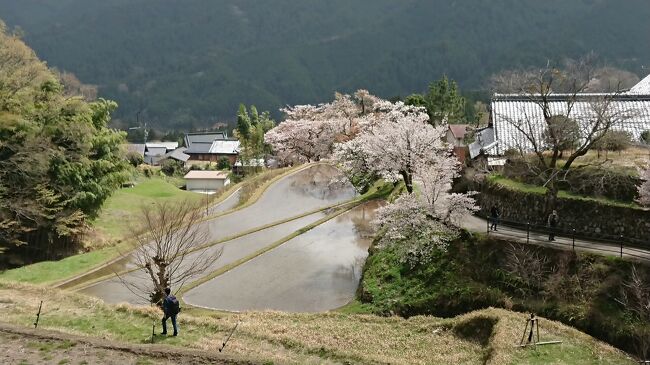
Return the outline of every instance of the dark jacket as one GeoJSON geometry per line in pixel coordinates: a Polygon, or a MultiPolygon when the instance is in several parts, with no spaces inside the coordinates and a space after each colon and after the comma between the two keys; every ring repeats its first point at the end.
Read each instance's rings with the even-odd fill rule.
{"type": "Polygon", "coordinates": [[[548,218],[548,222],[547,222],[549,227],[555,227],[558,225],[559,221],[559,216],[556,214],[550,214],[548,218]]]}
{"type": "Polygon", "coordinates": [[[491,217],[496,218],[498,218],[500,215],[500,213],[497,207],[492,207],[491,210],[491,217]]]}
{"type": "Polygon", "coordinates": [[[163,309],[165,316],[169,316],[177,314],[174,310],[173,299],[176,299],[174,295],[171,294],[166,296],[163,300],[163,309]]]}

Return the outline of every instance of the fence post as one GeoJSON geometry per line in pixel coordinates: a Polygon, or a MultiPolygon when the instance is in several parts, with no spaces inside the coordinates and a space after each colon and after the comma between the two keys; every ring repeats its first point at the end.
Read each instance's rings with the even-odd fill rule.
{"type": "Polygon", "coordinates": [[[527,222],[527,244],[529,244],[530,238],[530,222],[527,222]]]}
{"type": "Polygon", "coordinates": [[[623,235],[620,235],[620,256],[622,259],[623,255],[623,235]]]}
{"type": "Polygon", "coordinates": [[[490,217],[488,216],[486,220],[487,222],[487,233],[489,236],[490,230],[490,217]]]}
{"type": "Polygon", "coordinates": [[[572,230],[572,246],[574,253],[575,251],[575,242],[576,230],[574,227],[572,230]]]}

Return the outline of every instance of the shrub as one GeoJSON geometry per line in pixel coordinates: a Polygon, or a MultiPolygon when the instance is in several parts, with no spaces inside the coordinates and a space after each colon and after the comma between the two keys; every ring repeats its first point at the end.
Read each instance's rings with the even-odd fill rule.
{"type": "Polygon", "coordinates": [[[136,167],[144,163],[144,159],[142,155],[136,152],[131,151],[126,154],[126,158],[129,163],[133,166],[136,167]]]}
{"type": "MultiPolygon", "coordinates": [[[[446,252],[439,252],[430,264],[411,267],[401,262],[392,245],[384,249],[372,248],[364,269],[359,291],[360,300],[371,310],[378,314],[398,314],[406,317],[418,315],[431,315],[448,317],[491,306],[533,313],[568,324],[629,352],[635,351],[635,339],[642,337],[633,333],[633,329],[645,336],[650,330],[650,323],[637,317],[620,303],[622,283],[629,281],[634,270],[632,263],[600,256],[562,251],[543,247],[535,248],[519,243],[512,243],[513,247],[532,261],[541,260],[546,268],[539,272],[540,288],[532,293],[522,275],[529,275],[520,270],[513,270],[513,260],[519,259],[503,253],[505,243],[491,238],[484,239],[464,233],[450,245],[446,252]],[[508,280],[507,275],[521,280],[508,280]]],[[[489,317],[473,322],[457,324],[454,330],[457,335],[481,343],[489,336],[491,325],[489,317]]],[[[650,267],[637,266],[636,271],[646,282],[650,282],[650,267]]]]}
{"type": "Polygon", "coordinates": [[[618,131],[610,130],[599,140],[594,144],[594,148],[600,151],[604,150],[607,151],[621,151],[627,148],[631,145],[632,141],[632,137],[628,132],[622,131],[618,131]]]}
{"type": "Polygon", "coordinates": [[[638,175],[633,169],[622,167],[611,167],[605,168],[587,167],[580,169],[573,169],[567,176],[566,181],[559,182],[560,189],[568,191],[579,195],[588,196],[605,197],[616,200],[630,202],[634,201],[638,197],[637,187],[640,182],[638,175]]]}
{"type": "Polygon", "coordinates": [[[647,144],[650,144],[650,130],[646,130],[641,133],[641,141],[647,144]]]}
{"type": "Polygon", "coordinates": [[[172,159],[166,159],[162,161],[161,166],[161,170],[165,175],[170,176],[182,175],[185,171],[183,164],[179,161],[172,159]]]}
{"type": "Polygon", "coordinates": [[[153,171],[150,167],[146,166],[142,168],[141,171],[144,175],[145,177],[149,178],[153,176],[153,171]]]}
{"type": "Polygon", "coordinates": [[[231,169],[231,165],[230,160],[226,157],[220,157],[217,163],[217,169],[220,170],[229,170],[231,169]]]}
{"type": "MultiPolygon", "coordinates": [[[[558,189],[583,196],[604,197],[611,199],[627,202],[633,202],[638,196],[637,188],[640,183],[640,179],[636,171],[631,168],[615,166],[608,167],[588,167],[572,168],[566,176],[558,182],[558,189]]],[[[527,184],[536,185],[541,185],[541,181],[524,163],[517,160],[513,160],[508,162],[504,169],[503,174],[506,178],[527,184]]]]}

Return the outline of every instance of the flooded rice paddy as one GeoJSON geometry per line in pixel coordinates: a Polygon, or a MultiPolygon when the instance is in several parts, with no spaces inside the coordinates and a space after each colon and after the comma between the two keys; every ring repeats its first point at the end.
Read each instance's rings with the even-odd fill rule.
{"type": "Polygon", "coordinates": [[[296,312],[315,312],[329,310],[343,306],[353,299],[358,285],[371,240],[369,222],[373,217],[379,202],[373,201],[357,207],[285,243],[279,247],[189,291],[183,298],[189,304],[210,308],[233,311],[256,310],[276,310],[296,312]]]}
{"type": "MultiPolygon", "coordinates": [[[[370,241],[368,223],[372,218],[378,202],[371,202],[355,208],[259,256],[248,262],[189,291],[184,298],[189,304],[227,310],[272,309],[302,312],[322,311],[340,307],[352,299],[358,284],[370,241]]],[[[329,211],[321,211],[298,218],[298,216],[353,199],[357,195],[351,185],[331,182],[341,179],[339,170],[329,165],[315,165],[282,178],[267,189],[257,202],[248,207],[199,224],[208,231],[208,240],[202,244],[224,241],[211,247],[210,250],[222,250],[222,255],[207,271],[190,279],[193,281],[252,255],[300,229],[324,218],[329,211]],[[262,229],[271,224],[277,225],[262,229]]],[[[142,270],[121,275],[121,279],[115,276],[83,288],[82,293],[98,297],[110,303],[128,302],[135,304],[147,304],[147,299],[133,293],[124,285],[123,281],[139,286],[148,286],[148,279],[142,270]]],[[[88,281],[116,272],[127,270],[135,267],[128,258],[84,278],[88,281]]],[[[210,214],[226,212],[234,207],[239,199],[239,191],[211,209],[210,214]]],[[[204,254],[204,250],[191,255],[204,254]]],[[[192,262],[191,256],[185,262],[192,262]]]]}

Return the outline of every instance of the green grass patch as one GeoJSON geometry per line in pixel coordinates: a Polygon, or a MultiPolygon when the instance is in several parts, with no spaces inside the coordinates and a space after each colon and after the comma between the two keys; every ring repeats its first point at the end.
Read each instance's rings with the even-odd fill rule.
{"type": "MultiPolygon", "coordinates": [[[[497,174],[488,175],[488,181],[510,189],[528,193],[543,195],[548,191],[546,187],[523,183],[505,177],[497,174]]],[[[642,209],[637,203],[619,201],[602,197],[596,197],[584,196],[561,190],[557,193],[559,198],[576,200],[589,201],[595,202],[606,205],[642,209]]]]}
{"type": "Polygon", "coordinates": [[[372,306],[366,303],[362,303],[362,302],[356,299],[342,307],[337,309],[338,312],[349,314],[372,314],[372,306]]]}
{"type": "Polygon", "coordinates": [[[132,188],[124,188],[117,191],[105,202],[99,215],[92,223],[93,227],[109,240],[120,240],[129,234],[129,223],[133,221],[137,216],[142,206],[150,205],[156,202],[162,202],[167,201],[171,202],[180,201],[187,199],[197,202],[205,198],[203,195],[179,189],[172,181],[176,181],[165,178],[156,177],[149,179],[145,179],[132,188]]]}
{"type": "Polygon", "coordinates": [[[488,176],[488,180],[493,183],[495,183],[508,188],[528,193],[541,194],[541,195],[546,194],[547,188],[523,183],[503,177],[502,175],[495,174],[488,176]]]}
{"type": "Polygon", "coordinates": [[[119,252],[117,247],[108,247],[99,250],[73,256],[57,261],[47,261],[29,265],[0,273],[0,279],[35,284],[49,284],[61,281],[83,273],[108,261],[118,256],[119,252]]]}
{"type": "Polygon", "coordinates": [[[523,349],[517,352],[514,363],[522,365],[536,365],[559,364],[586,365],[598,364],[601,365],[616,365],[620,364],[621,359],[615,359],[611,357],[602,356],[580,343],[575,343],[571,341],[566,341],[561,344],[545,345],[523,349]]]}

